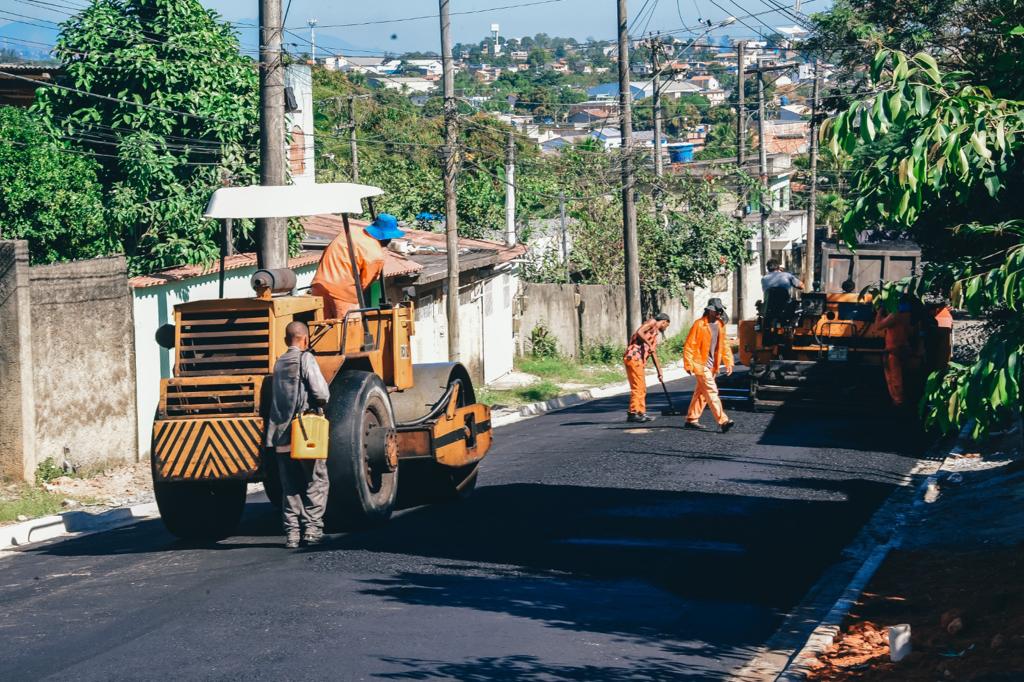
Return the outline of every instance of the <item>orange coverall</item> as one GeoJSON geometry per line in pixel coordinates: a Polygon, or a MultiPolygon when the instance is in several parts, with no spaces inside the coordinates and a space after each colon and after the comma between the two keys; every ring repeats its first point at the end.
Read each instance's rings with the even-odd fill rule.
{"type": "MultiPolygon", "coordinates": [[[[323,297],[325,319],[341,318],[350,310],[358,307],[358,300],[353,277],[346,236],[343,230],[325,249],[312,282],[310,290],[311,294],[323,297]]],[[[352,236],[361,281],[360,285],[365,291],[380,275],[384,266],[385,254],[380,242],[362,229],[352,227],[352,236]]]]}
{"type": "Polygon", "coordinates": [[[895,312],[879,318],[876,324],[877,328],[885,331],[885,353],[884,372],[888,390],[894,406],[899,407],[903,405],[904,399],[903,364],[910,352],[912,329],[910,312],[895,312]]]}
{"type": "MultiPolygon", "coordinates": [[[[652,328],[651,320],[642,325],[631,337],[623,358],[630,390],[628,413],[641,415],[646,413],[646,384],[645,369],[648,358],[655,353],[660,338],[657,328],[652,328]]],[[[659,376],[661,371],[658,365],[659,376]]]]}
{"type": "Polygon", "coordinates": [[[721,402],[715,378],[722,364],[731,372],[734,364],[731,350],[729,346],[724,323],[720,320],[710,323],[706,316],[702,316],[692,326],[685,342],[683,352],[684,369],[696,377],[696,384],[687,415],[686,420],[693,423],[698,422],[705,408],[709,406],[717,423],[721,425],[729,421],[721,402]],[[707,366],[711,343],[711,324],[718,324],[718,341],[711,368],[707,366]]]}

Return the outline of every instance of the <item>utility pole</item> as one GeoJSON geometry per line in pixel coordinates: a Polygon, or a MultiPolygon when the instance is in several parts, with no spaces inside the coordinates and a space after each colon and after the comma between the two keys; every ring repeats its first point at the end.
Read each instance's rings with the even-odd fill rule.
{"type": "Polygon", "coordinates": [[[348,103],[349,131],[349,140],[351,163],[351,177],[353,183],[359,183],[359,167],[357,137],[357,126],[355,108],[356,96],[350,96],[348,103]]]}
{"type": "MultiPolygon", "coordinates": [[[[282,13],[281,0],[260,0],[259,22],[260,28],[260,184],[264,186],[277,186],[285,184],[284,69],[282,59],[282,13]]],[[[263,269],[282,268],[287,266],[287,238],[284,220],[279,218],[261,218],[256,221],[258,250],[258,266],[263,269]]]]}
{"type": "Polygon", "coordinates": [[[742,169],[745,162],[745,123],[746,119],[745,104],[745,55],[746,41],[742,40],[737,43],[738,77],[738,99],[737,122],[737,166],[742,169]]]}
{"type": "Polygon", "coordinates": [[[810,133],[809,163],[810,169],[810,193],[808,210],[806,240],[805,250],[806,250],[803,278],[807,285],[813,287],[815,279],[816,235],[816,215],[817,185],[818,181],[817,168],[819,150],[818,131],[818,115],[820,82],[819,71],[819,62],[815,59],[814,68],[814,77],[812,89],[812,99],[810,133]]]}
{"type": "Polygon", "coordinates": [[[566,283],[570,283],[570,266],[568,246],[567,223],[566,214],[565,197],[564,192],[559,192],[559,207],[562,253],[565,278],[566,283]]]}
{"type": "MultiPolygon", "coordinates": [[[[736,43],[737,53],[738,98],[737,107],[737,168],[739,173],[743,173],[743,166],[745,162],[745,126],[746,122],[745,109],[745,56],[746,40],[741,40],[736,43]]],[[[745,304],[745,264],[741,263],[737,266],[735,274],[736,308],[736,316],[738,321],[743,319],[745,304]]],[[[745,210],[741,207],[737,207],[739,215],[738,220],[742,222],[745,216],[745,210]]]]}
{"type": "Polygon", "coordinates": [[[768,216],[770,212],[772,199],[769,190],[767,171],[767,158],[765,134],[765,110],[764,73],[759,59],[757,74],[758,98],[759,171],[761,187],[760,214],[761,254],[761,269],[762,275],[767,274],[767,262],[770,257],[770,241],[768,216]]]}
{"type": "Polygon", "coordinates": [[[622,139],[622,195],[626,309],[627,339],[641,325],[641,312],[636,208],[634,201],[635,179],[633,165],[633,147],[632,132],[628,21],[627,0],[617,0],[618,42],[618,65],[620,105],[620,124],[622,139]]]}
{"type": "Polygon", "coordinates": [[[654,168],[656,177],[662,177],[663,173],[661,138],[662,118],[660,86],[660,67],[658,61],[659,51],[663,45],[659,39],[655,38],[649,41],[651,54],[652,72],[652,90],[654,150],[654,168]]]}
{"type": "Polygon", "coordinates": [[[454,94],[454,78],[450,29],[449,0],[439,0],[439,9],[443,73],[444,121],[443,174],[444,181],[447,265],[447,313],[449,361],[458,361],[460,354],[459,315],[459,293],[460,275],[458,245],[457,205],[456,184],[457,106],[454,94]]]}
{"type": "Polygon", "coordinates": [[[506,176],[505,187],[505,213],[506,245],[513,247],[516,243],[516,233],[515,218],[516,214],[515,173],[515,146],[514,133],[510,132],[507,139],[505,167],[506,176]]]}
{"type": "Polygon", "coordinates": [[[316,18],[307,19],[307,23],[310,28],[311,58],[313,64],[316,65],[316,39],[315,28],[319,20],[316,18]]]}

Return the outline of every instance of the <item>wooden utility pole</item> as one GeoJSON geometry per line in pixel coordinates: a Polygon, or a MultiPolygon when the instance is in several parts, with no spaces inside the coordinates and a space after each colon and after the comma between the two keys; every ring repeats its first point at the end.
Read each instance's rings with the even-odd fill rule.
{"type": "Polygon", "coordinates": [[[815,280],[816,235],[816,211],[818,178],[817,173],[817,167],[819,151],[818,130],[818,116],[820,80],[819,71],[819,62],[815,59],[811,112],[809,161],[810,173],[810,192],[807,221],[805,265],[803,276],[806,286],[813,287],[815,280]]]}
{"type": "Polygon", "coordinates": [[[618,67],[620,98],[620,124],[622,140],[622,197],[625,276],[626,318],[627,331],[624,338],[628,339],[641,324],[641,311],[636,210],[634,200],[635,179],[633,165],[633,152],[631,104],[628,21],[627,0],[617,0],[618,42],[618,67]]]}
{"type": "Polygon", "coordinates": [[[745,162],[745,124],[746,120],[745,103],[745,55],[746,41],[742,40],[737,43],[738,83],[737,137],[737,164],[741,169],[745,162]]]}
{"type": "Polygon", "coordinates": [[[350,96],[348,102],[349,132],[349,139],[351,163],[351,177],[353,183],[359,183],[359,167],[357,137],[357,128],[355,104],[356,96],[350,96]]]}
{"type": "Polygon", "coordinates": [[[457,105],[454,92],[454,77],[450,31],[449,0],[439,0],[439,9],[443,73],[444,118],[443,177],[444,184],[447,264],[447,312],[449,361],[456,361],[460,358],[459,302],[460,270],[458,248],[457,199],[456,188],[457,152],[457,105]]]}
{"type": "Polygon", "coordinates": [[[517,243],[515,219],[516,214],[515,175],[515,146],[514,133],[510,132],[507,139],[505,166],[506,175],[505,190],[505,218],[506,246],[513,246],[517,243]]]}
{"type": "MultiPolygon", "coordinates": [[[[282,59],[282,9],[280,0],[260,0],[259,11],[260,35],[260,183],[264,186],[277,186],[285,184],[285,128],[284,67],[282,59]]],[[[259,268],[286,268],[288,247],[285,220],[278,218],[263,218],[256,220],[259,268]]]]}
{"type": "Polygon", "coordinates": [[[764,72],[759,61],[757,75],[758,98],[759,174],[761,186],[760,213],[761,259],[761,275],[767,274],[767,262],[770,258],[770,251],[769,217],[772,200],[768,184],[767,156],[765,134],[765,111],[764,72]]]}

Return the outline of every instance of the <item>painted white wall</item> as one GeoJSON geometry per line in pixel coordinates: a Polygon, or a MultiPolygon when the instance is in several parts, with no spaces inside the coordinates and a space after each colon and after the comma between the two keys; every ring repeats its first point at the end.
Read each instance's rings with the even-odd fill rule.
{"type": "Polygon", "coordinates": [[[299,105],[299,111],[286,113],[285,117],[287,130],[291,131],[297,127],[304,133],[304,173],[291,175],[294,184],[311,184],[315,182],[314,123],[314,112],[311,68],[306,65],[293,64],[286,67],[285,76],[286,87],[291,87],[299,105]]]}
{"type": "Polygon", "coordinates": [[[513,327],[513,305],[519,285],[519,279],[509,271],[489,280],[485,284],[483,296],[483,326],[484,382],[489,383],[498,379],[513,370],[513,360],[515,352],[515,343],[513,327]]]}
{"type": "MultiPolygon", "coordinates": [[[[159,326],[174,322],[174,305],[183,302],[218,298],[218,276],[214,274],[162,285],[133,289],[134,329],[136,369],[136,398],[138,417],[139,459],[149,457],[153,419],[159,402],[160,379],[171,378],[173,364],[173,352],[159,346],[154,339],[159,326]]],[[[254,295],[248,281],[257,268],[249,267],[228,271],[225,282],[225,298],[247,298],[254,295]]],[[[315,264],[295,269],[299,289],[309,286],[316,268],[315,264]]]]}

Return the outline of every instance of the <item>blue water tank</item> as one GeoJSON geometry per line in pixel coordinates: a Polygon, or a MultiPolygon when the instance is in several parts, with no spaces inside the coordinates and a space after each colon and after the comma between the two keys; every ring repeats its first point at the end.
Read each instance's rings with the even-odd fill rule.
{"type": "Polygon", "coordinates": [[[785,106],[789,104],[789,101],[787,96],[783,95],[781,96],[780,97],[780,104],[781,106],[785,106]]]}
{"type": "Polygon", "coordinates": [[[676,143],[667,145],[670,161],[672,163],[684,163],[693,161],[694,149],[694,145],[690,143],[676,143]]]}

